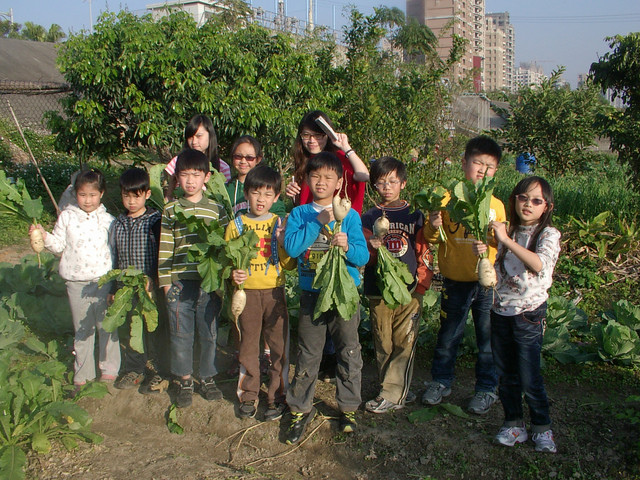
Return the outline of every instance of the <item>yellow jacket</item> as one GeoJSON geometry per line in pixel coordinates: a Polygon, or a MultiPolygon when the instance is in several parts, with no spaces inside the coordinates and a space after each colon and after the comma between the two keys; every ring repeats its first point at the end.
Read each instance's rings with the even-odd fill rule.
{"type": "MultiPolygon", "coordinates": [[[[246,215],[241,216],[243,228],[255,231],[259,239],[259,243],[260,251],[257,257],[251,260],[249,275],[244,284],[244,288],[249,289],[269,289],[281,286],[285,284],[284,270],[292,270],[296,265],[296,260],[289,257],[282,246],[278,246],[278,264],[274,265],[271,261],[272,235],[277,223],[281,219],[277,215],[273,215],[267,220],[257,220],[250,218],[246,215]]],[[[231,221],[228,225],[225,234],[225,240],[230,240],[239,236],[238,228],[235,221],[231,221]]]]}
{"type": "MultiPolygon", "coordinates": [[[[433,228],[429,221],[425,221],[424,230],[424,237],[431,244],[439,243],[438,256],[438,263],[441,275],[451,280],[465,282],[478,281],[476,269],[478,258],[472,251],[472,243],[475,239],[461,224],[455,223],[451,220],[447,211],[442,211],[443,226],[446,236],[446,244],[439,241],[438,229],[433,228]]],[[[506,221],[506,215],[503,203],[492,195],[490,206],[490,219],[502,222],[506,221]]],[[[493,246],[489,245],[489,259],[493,265],[498,250],[493,246]]],[[[443,202],[445,206],[451,198],[447,196],[443,202]]]]}

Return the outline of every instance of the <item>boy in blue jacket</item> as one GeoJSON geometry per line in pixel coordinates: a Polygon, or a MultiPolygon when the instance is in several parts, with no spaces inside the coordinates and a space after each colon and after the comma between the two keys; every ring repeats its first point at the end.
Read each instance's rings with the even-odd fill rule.
{"type": "Polygon", "coordinates": [[[285,232],[284,244],[286,252],[293,258],[297,258],[301,293],[298,332],[298,350],[295,375],[287,395],[287,402],[291,410],[291,423],[287,435],[286,443],[294,444],[300,441],[308,424],[314,418],[316,411],[313,400],[317,378],[327,331],[329,331],[335,344],[337,357],[336,399],[341,412],[339,430],[346,434],[356,430],[355,412],[361,403],[361,372],[362,366],[361,349],[358,336],[359,310],[349,319],[341,318],[335,309],[324,313],[316,320],[312,320],[319,292],[312,288],[317,264],[333,244],[343,249],[348,270],[356,286],[361,283],[358,268],[366,264],[369,256],[360,218],[356,211],[351,210],[343,221],[340,232],[332,235],[335,220],[332,210],[332,200],[335,193],[341,189],[343,173],[341,162],[333,153],[324,151],[309,159],[306,169],[307,182],[314,199],[312,203],[294,208],[289,217],[285,232]]]}

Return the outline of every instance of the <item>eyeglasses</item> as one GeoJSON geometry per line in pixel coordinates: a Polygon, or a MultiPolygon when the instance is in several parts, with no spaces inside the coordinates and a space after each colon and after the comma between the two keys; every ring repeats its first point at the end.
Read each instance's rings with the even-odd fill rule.
{"type": "Polygon", "coordinates": [[[375,183],[375,186],[378,188],[383,188],[387,186],[395,186],[401,183],[401,181],[399,180],[392,180],[390,181],[379,181],[375,183]]]}
{"type": "Polygon", "coordinates": [[[316,140],[317,141],[322,140],[325,136],[326,138],[326,134],[322,133],[309,133],[305,132],[300,134],[300,136],[304,141],[309,140],[312,138],[316,140]]]}
{"type": "Polygon", "coordinates": [[[520,202],[523,203],[531,202],[530,203],[535,206],[540,206],[546,203],[547,202],[543,199],[539,198],[531,198],[524,194],[518,194],[514,197],[520,202]]]}
{"type": "Polygon", "coordinates": [[[235,161],[240,161],[244,159],[248,162],[252,162],[256,160],[258,158],[255,156],[251,155],[233,154],[231,158],[235,161]]]}

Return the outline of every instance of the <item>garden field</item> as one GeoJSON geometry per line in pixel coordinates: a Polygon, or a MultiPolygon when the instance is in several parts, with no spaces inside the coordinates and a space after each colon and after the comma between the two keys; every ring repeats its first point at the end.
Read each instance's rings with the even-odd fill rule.
{"type": "MultiPolygon", "coordinates": [[[[536,454],[530,442],[511,449],[493,445],[492,438],[503,421],[499,404],[486,416],[468,416],[463,409],[473,392],[473,328],[469,328],[457,365],[458,380],[446,404],[426,409],[418,403],[391,414],[381,415],[358,412],[359,431],[351,436],[337,433],[335,386],[319,382],[316,397],[319,414],[310,426],[308,438],[296,448],[283,444],[286,422],[261,423],[262,405],[256,419],[240,420],[235,415],[235,380],[221,373],[219,379],[224,399],[210,403],[197,396],[192,407],[181,411],[172,409],[173,390],[146,397],[132,390],[120,391],[107,384],[92,383],[71,400],[72,336],[64,284],[57,274],[56,259],[44,253],[42,268],[28,248],[27,223],[4,215],[0,239],[0,478],[147,479],[404,479],[487,478],[640,479],[640,310],[637,295],[640,260],[636,213],[640,204],[638,195],[626,187],[624,170],[609,156],[600,156],[587,171],[551,180],[556,194],[556,224],[563,234],[563,249],[549,303],[548,328],[544,344],[545,377],[550,397],[558,451],[557,455],[536,454]]],[[[437,326],[438,300],[424,314],[412,387],[419,396],[429,373],[437,326]]],[[[377,393],[375,365],[365,304],[360,337],[364,352],[363,399],[367,400],[377,393]]],[[[75,167],[61,157],[43,161],[42,170],[58,197],[75,167]]],[[[31,196],[45,198],[32,167],[2,160],[2,167],[8,177],[23,178],[31,196]]],[[[496,195],[505,201],[520,176],[508,156],[498,172],[496,195]]],[[[435,179],[423,164],[411,164],[407,198],[435,179]]],[[[121,167],[105,167],[110,184],[104,204],[115,214],[120,209],[116,183],[121,167]]],[[[292,343],[295,347],[295,314],[298,302],[293,279],[288,286],[290,306],[293,316],[292,343]]],[[[230,357],[229,349],[221,342],[219,372],[226,372],[230,357]]],[[[438,174],[443,183],[459,174],[456,163],[438,174]]],[[[46,201],[43,222],[51,226],[55,215],[46,201]]]]}

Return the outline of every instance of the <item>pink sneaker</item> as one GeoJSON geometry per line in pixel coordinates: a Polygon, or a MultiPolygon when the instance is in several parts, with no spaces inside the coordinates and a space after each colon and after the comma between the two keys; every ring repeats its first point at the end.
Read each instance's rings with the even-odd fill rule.
{"type": "Polygon", "coordinates": [[[106,383],[113,383],[116,379],[117,378],[115,375],[107,374],[101,374],[100,381],[106,383]]]}

